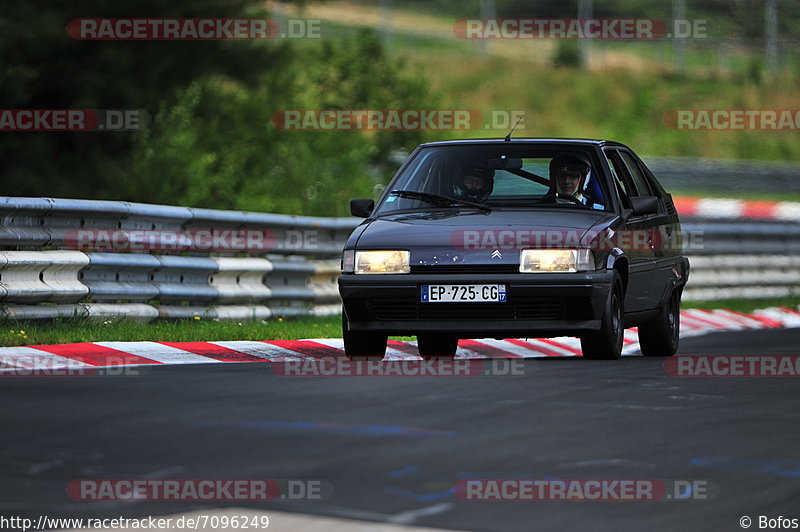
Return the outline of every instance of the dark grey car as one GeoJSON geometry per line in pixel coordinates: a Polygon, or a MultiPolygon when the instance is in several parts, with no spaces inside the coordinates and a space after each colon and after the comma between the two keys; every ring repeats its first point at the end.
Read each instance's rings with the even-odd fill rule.
{"type": "Polygon", "coordinates": [[[624,328],[637,326],[644,356],[668,356],[677,352],[680,298],[689,274],[689,262],[682,254],[680,223],[671,197],[642,162],[628,147],[611,141],[574,139],[495,139],[436,142],[421,145],[409,156],[378,201],[352,200],[351,213],[367,218],[353,232],[345,247],[339,287],[343,302],[343,335],[348,357],[383,357],[388,335],[416,335],[422,357],[454,357],[458,338],[546,337],[572,335],[580,337],[584,358],[619,358],[624,328]]]}

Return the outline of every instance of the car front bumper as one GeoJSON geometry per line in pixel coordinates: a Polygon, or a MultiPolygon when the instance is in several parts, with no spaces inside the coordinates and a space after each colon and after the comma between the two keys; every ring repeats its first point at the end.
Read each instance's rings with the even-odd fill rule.
{"type": "Polygon", "coordinates": [[[339,279],[339,287],[350,330],[379,332],[391,335],[413,335],[426,332],[448,333],[463,338],[500,337],[546,337],[578,334],[599,329],[613,279],[613,272],[608,270],[589,272],[554,274],[462,274],[434,275],[430,274],[368,275],[342,274],[339,279]],[[482,303],[420,303],[421,286],[428,284],[506,284],[507,301],[482,303]]]}

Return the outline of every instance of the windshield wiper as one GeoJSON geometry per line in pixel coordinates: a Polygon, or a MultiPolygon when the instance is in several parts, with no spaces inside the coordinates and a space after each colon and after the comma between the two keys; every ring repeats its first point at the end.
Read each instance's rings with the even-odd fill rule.
{"type": "Polygon", "coordinates": [[[479,203],[453,198],[443,195],[432,193],[421,192],[408,190],[394,190],[389,194],[411,199],[419,199],[435,205],[460,205],[472,207],[489,212],[492,210],[489,206],[479,203]]]}

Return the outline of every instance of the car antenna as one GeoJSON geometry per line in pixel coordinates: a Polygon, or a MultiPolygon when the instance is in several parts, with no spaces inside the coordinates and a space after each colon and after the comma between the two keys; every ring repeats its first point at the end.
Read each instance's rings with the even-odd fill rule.
{"type": "Polygon", "coordinates": [[[512,129],[506,136],[504,140],[507,142],[511,142],[511,136],[514,131],[519,123],[522,119],[522,116],[520,116],[512,129]]]}

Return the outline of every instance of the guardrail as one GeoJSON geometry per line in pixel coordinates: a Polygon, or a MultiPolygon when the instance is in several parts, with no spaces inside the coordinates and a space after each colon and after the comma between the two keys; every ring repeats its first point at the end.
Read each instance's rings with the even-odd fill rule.
{"type": "Polygon", "coordinates": [[[643,160],[667,190],[711,190],[725,192],[736,191],[742,193],[769,193],[777,198],[789,191],[796,190],[796,184],[800,174],[800,166],[795,162],[728,160],[705,158],[675,157],[658,157],[642,156],[643,160]]]}
{"type": "Polygon", "coordinates": [[[694,219],[682,222],[683,233],[688,236],[689,245],[685,247],[685,253],[690,258],[691,270],[684,298],[690,300],[716,300],[734,298],[755,299],[794,296],[800,295],[800,224],[779,223],[742,220],[735,222],[709,222],[694,219]]]}
{"type": "MultiPolygon", "coordinates": [[[[336,281],[342,245],[359,220],[352,218],[320,218],[104,201],[0,197],[0,310],[5,316],[20,319],[74,317],[150,319],[159,318],[269,319],[276,316],[330,315],[341,311],[336,281]]],[[[726,222],[691,219],[683,223],[684,233],[691,238],[687,252],[693,267],[685,294],[686,299],[756,298],[800,295],[800,224],[765,222],[726,222]]]]}
{"type": "Polygon", "coordinates": [[[69,317],[124,317],[143,320],[162,318],[268,319],[275,316],[323,315],[339,313],[340,305],[336,282],[342,245],[359,220],[352,218],[307,217],[105,201],[0,197],[0,295],[0,313],[18,319],[69,317]]]}

